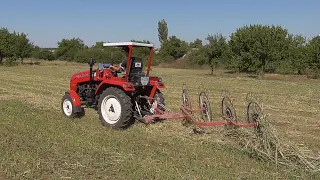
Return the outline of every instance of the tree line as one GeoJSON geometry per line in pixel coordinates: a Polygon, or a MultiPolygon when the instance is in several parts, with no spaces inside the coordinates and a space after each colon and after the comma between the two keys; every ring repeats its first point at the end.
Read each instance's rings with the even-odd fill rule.
{"type": "MultiPolygon", "coordinates": [[[[167,22],[163,19],[158,22],[158,36],[160,44],[160,49],[155,49],[153,65],[168,62],[173,62],[178,59],[183,58],[187,67],[202,66],[209,66],[229,69],[237,72],[258,73],[274,73],[297,74],[320,73],[320,36],[316,36],[310,39],[300,35],[289,34],[289,30],[280,26],[256,24],[243,26],[239,28],[228,37],[220,33],[214,34],[209,34],[206,38],[206,44],[198,38],[189,43],[181,39],[174,35],[169,36],[167,22]]],[[[57,43],[57,48],[54,49],[42,48],[33,44],[24,33],[11,32],[5,27],[0,30],[0,62],[5,58],[13,61],[30,57],[47,60],[61,60],[85,63],[92,57],[98,62],[109,62],[119,63],[124,57],[123,53],[117,49],[110,47],[103,47],[103,42],[97,42],[94,46],[88,47],[81,38],[63,39],[57,43]]],[[[140,48],[135,48],[132,55],[141,57],[146,62],[149,54],[148,49],[140,48]]],[[[147,40],[130,40],[136,42],[152,43],[147,40]]]]}

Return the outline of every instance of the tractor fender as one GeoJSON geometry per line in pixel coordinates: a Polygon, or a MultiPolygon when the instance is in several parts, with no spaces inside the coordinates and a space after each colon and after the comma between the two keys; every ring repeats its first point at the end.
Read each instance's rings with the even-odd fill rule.
{"type": "Polygon", "coordinates": [[[116,87],[120,88],[125,91],[135,91],[135,89],[132,83],[126,82],[110,81],[106,82],[104,82],[100,83],[96,90],[96,94],[98,94],[102,93],[105,88],[110,87],[116,87]]]}
{"type": "Polygon", "coordinates": [[[167,87],[163,84],[164,83],[159,82],[151,81],[150,85],[151,83],[151,85],[157,87],[155,88],[162,89],[167,87]]]}
{"type": "Polygon", "coordinates": [[[157,83],[156,86],[159,90],[160,89],[166,88],[166,86],[165,85],[161,83],[162,84],[157,83]]]}
{"type": "Polygon", "coordinates": [[[66,92],[65,93],[70,95],[72,98],[74,106],[81,106],[81,103],[80,98],[77,93],[73,90],[70,90],[66,92]]]}

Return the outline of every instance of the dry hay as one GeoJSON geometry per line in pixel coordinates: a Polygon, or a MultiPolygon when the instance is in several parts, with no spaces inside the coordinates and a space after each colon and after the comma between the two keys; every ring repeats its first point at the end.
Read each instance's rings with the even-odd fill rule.
{"type": "MultiPolygon", "coordinates": [[[[221,134],[224,139],[230,143],[240,150],[247,152],[253,157],[263,160],[271,161],[278,165],[278,164],[287,166],[293,168],[302,168],[310,172],[320,172],[320,154],[316,155],[309,150],[302,144],[296,144],[278,136],[276,129],[273,126],[271,121],[267,119],[267,115],[263,113],[259,118],[258,122],[259,124],[258,128],[241,128],[227,129],[221,134]]],[[[248,101],[257,101],[257,99],[254,99],[251,93],[247,98],[249,97],[248,101]]]]}
{"type": "MultiPolygon", "coordinates": [[[[267,120],[267,116],[264,112],[259,116],[258,122],[259,124],[257,128],[230,128],[230,126],[226,126],[222,129],[213,127],[199,127],[192,125],[195,134],[209,134],[208,139],[211,133],[214,137],[216,142],[219,142],[224,144],[231,145],[237,149],[250,154],[251,157],[258,158],[259,160],[270,161],[278,165],[283,165],[289,167],[293,169],[298,168],[302,168],[309,172],[315,173],[316,172],[320,172],[320,154],[316,155],[313,153],[306,147],[302,144],[296,144],[278,136],[276,129],[273,126],[271,121],[267,120]]],[[[253,95],[249,93],[246,98],[248,104],[251,102],[255,102],[262,106],[262,103],[253,95]]],[[[230,93],[226,90],[223,90],[222,95],[226,96],[230,93]]]]}

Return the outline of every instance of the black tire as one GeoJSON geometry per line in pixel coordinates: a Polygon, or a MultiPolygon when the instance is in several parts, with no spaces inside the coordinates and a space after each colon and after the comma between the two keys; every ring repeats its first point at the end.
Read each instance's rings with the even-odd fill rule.
{"type": "Polygon", "coordinates": [[[105,90],[101,95],[99,99],[98,106],[98,110],[99,118],[101,122],[104,126],[110,127],[114,129],[122,129],[128,126],[131,121],[133,116],[133,112],[131,99],[125,92],[120,89],[112,87],[110,87],[105,90]],[[116,118],[117,119],[113,120],[110,119],[113,114],[116,118]],[[110,107],[109,105],[108,103],[110,103],[110,107]],[[120,108],[120,113],[119,111],[120,108]],[[109,119],[108,117],[109,114],[109,119]]]}
{"type": "Polygon", "coordinates": [[[75,113],[75,108],[73,103],[72,98],[69,94],[65,94],[62,99],[61,104],[61,108],[62,112],[64,115],[65,116],[69,118],[74,118],[79,116],[80,113],[80,115],[84,114],[84,111],[82,108],[83,111],[78,113],[76,111],[75,113]]]}

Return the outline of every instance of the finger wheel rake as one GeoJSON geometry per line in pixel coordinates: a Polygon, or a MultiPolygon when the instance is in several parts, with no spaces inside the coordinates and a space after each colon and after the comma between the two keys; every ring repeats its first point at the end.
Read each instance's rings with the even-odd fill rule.
{"type": "Polygon", "coordinates": [[[247,119],[248,123],[258,123],[257,127],[256,127],[259,132],[261,127],[261,125],[260,127],[259,121],[261,118],[263,114],[263,110],[259,104],[256,102],[252,101],[248,104],[247,109],[247,119]]]}
{"type": "MultiPolygon", "coordinates": [[[[183,84],[182,93],[182,102],[183,106],[185,106],[186,107],[188,112],[191,114],[192,114],[191,108],[192,110],[191,102],[188,90],[185,84],[183,84]]],[[[186,125],[189,124],[190,124],[190,119],[186,118],[184,118],[182,122],[182,124],[186,125]]]]}
{"type": "Polygon", "coordinates": [[[211,122],[212,120],[212,114],[210,102],[206,92],[202,91],[199,95],[199,106],[201,110],[202,108],[202,111],[200,113],[203,120],[206,121],[211,122]]]}
{"type": "Polygon", "coordinates": [[[187,85],[183,85],[182,92],[182,102],[184,106],[191,110],[191,101],[189,95],[188,90],[186,86],[187,85]]]}
{"type": "Polygon", "coordinates": [[[222,112],[223,118],[225,118],[226,119],[234,122],[237,123],[237,120],[236,111],[231,100],[228,96],[224,96],[221,103],[222,112]]]}

